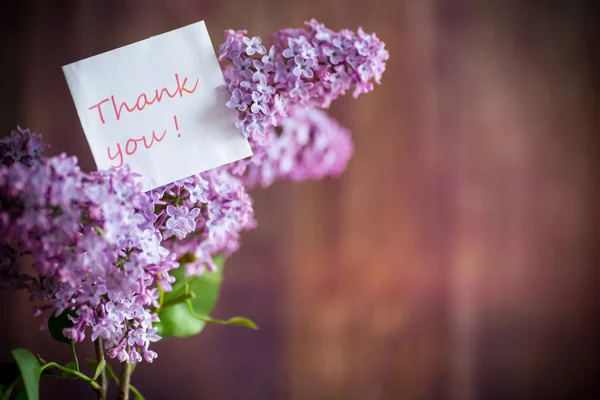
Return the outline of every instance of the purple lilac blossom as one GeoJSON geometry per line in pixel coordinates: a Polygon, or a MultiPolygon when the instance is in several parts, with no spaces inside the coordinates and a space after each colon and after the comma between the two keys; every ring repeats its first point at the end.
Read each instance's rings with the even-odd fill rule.
{"type": "Polygon", "coordinates": [[[247,55],[251,56],[255,54],[259,54],[262,55],[266,53],[266,49],[265,48],[262,44],[262,42],[261,38],[257,37],[249,38],[245,37],[244,36],[243,41],[246,46],[245,50],[247,55]]]}
{"type": "Polygon", "coordinates": [[[280,125],[284,115],[290,110],[298,107],[311,108],[328,108],[332,101],[352,89],[354,98],[373,89],[373,82],[380,83],[389,55],[382,42],[373,34],[367,34],[360,28],[355,32],[345,30],[334,32],[313,19],[306,23],[306,29],[282,29],[270,37],[268,55],[259,38],[246,36],[247,31],[225,31],[225,43],[221,46],[219,59],[224,63],[224,74],[228,89],[232,97],[229,106],[237,105],[241,95],[251,97],[254,101],[249,108],[238,109],[238,126],[249,140],[254,156],[234,163],[228,167],[231,172],[242,173],[248,165],[259,165],[270,145],[272,127],[280,125]],[[286,99],[285,105],[275,104],[276,96],[286,99]],[[271,88],[267,93],[264,88],[271,88]]]}
{"type": "MultiPolygon", "coordinates": [[[[38,162],[28,166],[20,161],[0,168],[0,236],[3,242],[0,246],[1,257],[0,276],[15,287],[28,289],[37,310],[51,310],[56,316],[67,310],[74,326],[64,329],[63,334],[72,340],[82,341],[89,332],[92,340],[103,337],[107,356],[123,361],[136,362],[144,359],[150,363],[157,354],[148,348],[150,343],[159,339],[152,324],[157,318],[151,311],[157,304],[157,282],[168,292],[173,281],[168,271],[175,268],[174,256],[161,244],[161,234],[143,212],[149,200],[127,167],[106,172],[83,173],[78,167],[76,157],[59,156],[47,158],[40,156],[38,162]],[[17,264],[22,253],[27,253],[33,263],[30,274],[18,270],[17,264]]],[[[23,137],[16,135],[13,140],[22,141],[23,137]]]]}
{"type": "Polygon", "coordinates": [[[186,275],[201,275],[205,270],[214,271],[216,267],[211,258],[219,254],[230,255],[240,247],[240,231],[254,228],[256,224],[254,219],[251,199],[247,193],[240,178],[231,174],[226,168],[217,168],[165,186],[150,192],[150,196],[154,201],[155,207],[147,209],[157,220],[157,229],[167,232],[175,224],[183,227],[179,235],[166,235],[162,245],[168,248],[185,266],[186,275]],[[174,212],[174,208],[193,210],[182,216],[174,212]],[[183,218],[185,223],[179,223],[183,218]]]}
{"type": "Polygon", "coordinates": [[[252,99],[251,94],[245,94],[238,88],[233,90],[231,98],[225,105],[229,108],[236,108],[240,111],[244,111],[248,108],[248,104],[252,99]]]}
{"type": "Polygon", "coordinates": [[[19,162],[27,165],[31,165],[38,162],[48,145],[44,144],[40,135],[32,132],[27,129],[23,129],[18,127],[16,131],[12,131],[11,135],[0,139],[0,165],[10,165],[15,162],[19,162]]]}
{"type": "Polygon", "coordinates": [[[269,186],[277,179],[287,179],[295,181],[322,179],[327,176],[337,176],[343,172],[352,154],[353,148],[349,131],[341,126],[323,111],[318,109],[306,109],[299,107],[291,111],[291,116],[283,120],[279,134],[273,129],[271,133],[272,139],[269,146],[264,153],[261,163],[250,163],[243,178],[244,183],[250,188],[260,186],[264,188],[269,186]]]}

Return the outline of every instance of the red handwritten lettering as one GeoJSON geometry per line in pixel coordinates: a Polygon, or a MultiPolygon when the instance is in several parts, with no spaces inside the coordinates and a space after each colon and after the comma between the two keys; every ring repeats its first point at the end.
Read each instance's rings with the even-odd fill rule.
{"type": "Polygon", "coordinates": [[[162,88],[159,93],[158,88],[155,92],[155,101],[156,99],[159,103],[161,102],[164,95],[166,94],[169,98],[173,98],[176,97],[177,93],[177,90],[172,94],[169,92],[167,88],[162,88]]]}
{"type": "Polygon", "coordinates": [[[114,96],[111,96],[111,100],[115,114],[116,119],[120,121],[122,110],[123,112],[123,108],[125,108],[127,112],[132,113],[135,109],[135,107],[129,107],[126,102],[122,102],[120,106],[117,108],[116,102],[114,96]]]}
{"type": "Polygon", "coordinates": [[[118,142],[117,144],[117,152],[114,156],[112,155],[111,154],[111,149],[109,146],[107,149],[108,156],[110,160],[115,160],[118,156],[119,158],[119,164],[117,165],[112,165],[113,168],[120,168],[123,164],[124,161],[121,146],[118,142]]]}
{"type": "Polygon", "coordinates": [[[164,130],[163,134],[160,137],[160,138],[157,137],[155,131],[152,131],[152,135],[150,144],[147,144],[146,138],[147,137],[143,136],[143,142],[146,149],[149,149],[153,145],[155,141],[157,142],[161,142],[164,138],[166,136],[167,130],[164,130]]]}
{"type": "Polygon", "coordinates": [[[128,139],[125,146],[126,154],[129,155],[133,155],[137,150],[137,140],[135,139],[129,138],[131,139],[128,139]],[[134,146],[132,151],[129,150],[131,142],[134,146]]]}
{"type": "Polygon", "coordinates": [[[92,110],[92,109],[97,107],[100,119],[103,125],[105,122],[100,106],[104,103],[110,100],[107,98],[96,104],[88,108],[88,110],[92,110]]]}
{"type": "Polygon", "coordinates": [[[137,96],[135,103],[128,104],[126,101],[118,102],[114,95],[104,99],[98,103],[89,107],[88,110],[97,109],[102,125],[106,123],[103,113],[102,106],[104,103],[109,102],[112,104],[112,110],[117,121],[119,121],[123,115],[123,112],[130,113],[143,110],[148,106],[161,102],[166,97],[172,99],[178,96],[182,97],[186,94],[192,94],[198,89],[199,79],[196,80],[192,88],[187,87],[189,78],[184,77],[182,82],[178,73],[174,73],[176,86],[171,92],[167,87],[160,88],[153,91],[154,95],[150,100],[146,93],[142,93],[137,96]]]}
{"type": "Polygon", "coordinates": [[[183,97],[183,92],[185,92],[191,94],[195,91],[198,85],[199,79],[196,79],[196,82],[193,88],[194,89],[186,89],[185,86],[189,78],[185,77],[182,85],[180,85],[179,77],[178,74],[175,74],[177,85],[177,89],[179,93],[180,97],[183,97]]]}
{"type": "Polygon", "coordinates": [[[139,95],[139,96],[136,103],[136,108],[140,111],[142,111],[145,107],[146,105],[150,105],[154,103],[156,99],[156,98],[149,102],[145,93],[143,93],[139,95]],[[143,98],[144,102],[140,104],[140,102],[143,98]]]}
{"type": "MultiPolygon", "coordinates": [[[[139,138],[129,138],[125,143],[125,151],[126,155],[130,156],[136,153],[138,149],[138,143],[141,141],[146,149],[150,149],[154,144],[162,141],[167,134],[167,130],[165,129],[160,137],[156,133],[153,129],[149,144],[148,139],[143,135],[139,138]]],[[[115,145],[117,149],[115,154],[112,154],[111,147],[107,147],[107,152],[109,159],[113,161],[118,158],[119,160],[118,165],[110,165],[114,168],[120,168],[124,163],[124,156],[120,142],[115,145]]]]}

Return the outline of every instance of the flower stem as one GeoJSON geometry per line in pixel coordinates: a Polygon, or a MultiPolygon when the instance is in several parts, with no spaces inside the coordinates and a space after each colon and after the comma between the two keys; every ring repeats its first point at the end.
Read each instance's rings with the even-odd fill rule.
{"type": "MultiPolygon", "coordinates": [[[[119,379],[116,375],[109,364],[106,365],[106,370],[109,378],[114,380],[117,385],[119,385],[119,379]]],[[[145,400],[144,396],[141,393],[134,385],[130,384],[129,383],[129,387],[131,391],[132,392],[133,392],[136,397],[136,400],[145,400]]]]}
{"type": "Polygon", "coordinates": [[[118,400],[128,400],[129,398],[131,371],[132,373],[132,364],[127,362],[123,362],[121,368],[121,376],[119,385],[118,400]]]}
{"type": "MultiPolygon", "coordinates": [[[[99,382],[101,389],[98,393],[97,400],[106,400],[107,396],[108,381],[107,378],[105,368],[101,372],[99,378],[99,382]]],[[[104,351],[102,339],[99,336],[95,343],[96,358],[98,365],[104,358],[104,351]]]]}
{"type": "Polygon", "coordinates": [[[172,298],[164,302],[160,308],[162,310],[185,302],[190,300],[191,299],[195,298],[195,294],[193,292],[191,293],[185,293],[174,298],[172,298]]]}
{"type": "Polygon", "coordinates": [[[159,293],[159,297],[158,301],[159,305],[159,309],[162,307],[164,299],[164,295],[165,293],[161,286],[160,282],[157,282],[157,288],[159,293]]]}
{"type": "Polygon", "coordinates": [[[100,391],[101,387],[94,381],[89,377],[77,371],[67,367],[65,367],[55,362],[51,362],[44,364],[41,368],[42,373],[45,369],[54,367],[62,371],[66,372],[79,378],[90,384],[96,391],[100,391]]]}
{"type": "Polygon", "coordinates": [[[81,373],[78,359],[75,346],[75,342],[71,342],[71,346],[73,355],[76,368],[77,371],[81,373]]]}

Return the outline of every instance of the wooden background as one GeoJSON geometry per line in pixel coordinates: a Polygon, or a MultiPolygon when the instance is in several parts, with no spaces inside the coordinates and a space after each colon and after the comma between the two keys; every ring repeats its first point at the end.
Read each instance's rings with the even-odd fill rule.
{"type": "MultiPolygon", "coordinates": [[[[261,36],[315,17],[334,29],[363,27],[385,41],[391,56],[381,87],[359,99],[343,98],[333,105],[331,113],[354,132],[356,152],[343,178],[303,184],[280,183],[267,190],[254,191],[259,228],[244,235],[243,249],[228,261],[224,291],[216,311],[217,316],[248,315],[262,327],[258,333],[232,327],[211,326],[201,336],[185,340],[166,339],[154,347],[160,354],[155,364],[138,366],[133,381],[149,399],[378,399],[592,399],[598,356],[598,289],[597,82],[593,68],[598,66],[591,28],[596,21],[592,7],[580,2],[543,2],[544,7],[524,6],[519,1],[418,0],[323,0],[75,1],[19,1],[2,10],[1,94],[0,126],[5,133],[18,124],[42,133],[53,146],[51,151],[77,154],[86,170],[94,166],[60,67],[71,62],[204,19],[217,47],[226,28],[244,29],[261,36]]],[[[30,317],[25,294],[1,293],[0,360],[9,359],[11,347],[28,347],[51,359],[67,361],[69,349],[57,347],[39,327],[44,321],[30,317]]],[[[94,398],[85,385],[43,382],[43,398],[94,398]]]]}

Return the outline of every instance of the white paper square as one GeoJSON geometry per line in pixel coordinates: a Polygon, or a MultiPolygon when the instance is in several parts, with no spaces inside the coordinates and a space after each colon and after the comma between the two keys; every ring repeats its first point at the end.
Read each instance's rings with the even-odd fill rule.
{"type": "Polygon", "coordinates": [[[236,112],[226,107],[227,93],[219,87],[224,84],[224,78],[214,51],[204,21],[194,24],[64,66],[63,70],[82,125],[98,169],[102,170],[128,163],[132,171],[141,174],[146,191],[172,182],[252,155],[249,144],[235,126],[236,112]]]}

